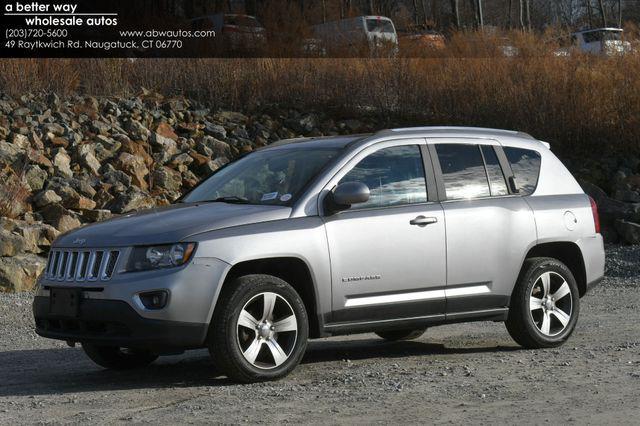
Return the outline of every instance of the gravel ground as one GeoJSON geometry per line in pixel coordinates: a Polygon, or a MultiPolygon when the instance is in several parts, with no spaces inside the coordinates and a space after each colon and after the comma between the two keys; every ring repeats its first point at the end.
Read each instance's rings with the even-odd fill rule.
{"type": "Polygon", "coordinates": [[[582,300],[581,317],[576,330],[569,342],[559,349],[530,351],[516,346],[500,323],[476,323],[434,327],[415,342],[387,343],[370,334],[312,341],[302,365],[290,377],[275,383],[236,385],[218,376],[205,351],[193,351],[180,356],[164,357],[146,369],[128,373],[104,371],[90,362],[79,349],[34,335],[29,294],[0,295],[0,424],[33,423],[135,422],[154,423],[368,423],[535,423],[637,424],[640,406],[640,247],[609,247],[606,281],[582,300]]]}

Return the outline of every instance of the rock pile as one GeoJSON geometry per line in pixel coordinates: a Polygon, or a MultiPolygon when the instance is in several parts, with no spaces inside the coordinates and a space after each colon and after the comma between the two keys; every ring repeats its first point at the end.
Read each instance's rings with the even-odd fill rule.
{"type": "Polygon", "coordinates": [[[205,177],[238,155],[284,138],[363,132],[373,130],[374,124],[354,120],[334,121],[317,114],[275,109],[253,115],[221,110],[214,111],[198,103],[182,98],[166,98],[156,93],[145,91],[139,95],[129,98],[108,98],[78,97],[63,101],[55,95],[25,95],[18,99],[0,98],[0,291],[29,290],[44,266],[47,248],[57,235],[85,224],[107,219],[113,215],[170,203],[205,177]]]}
{"type": "Polygon", "coordinates": [[[597,202],[601,220],[602,232],[606,242],[630,244],[640,244],[640,158],[632,155],[612,155],[596,158],[564,159],[564,163],[578,178],[583,189],[597,202]],[[598,186],[593,183],[597,182],[598,186]]]}
{"type": "MultiPolygon", "coordinates": [[[[362,133],[374,131],[380,124],[352,119],[334,120],[325,115],[273,108],[252,114],[212,109],[186,98],[167,98],[146,90],[137,96],[128,98],[75,97],[64,100],[55,95],[25,95],[15,100],[0,95],[0,291],[30,290],[45,264],[48,248],[57,235],[85,224],[107,219],[114,215],[170,203],[211,173],[235,157],[281,139],[297,137],[362,133]]],[[[595,185],[583,181],[583,187],[599,204],[605,237],[608,241],[640,244],[640,159],[625,158],[597,162],[599,176],[594,176],[594,167],[586,167],[583,159],[567,165],[575,172],[590,181],[607,182],[612,198],[595,185]]]]}

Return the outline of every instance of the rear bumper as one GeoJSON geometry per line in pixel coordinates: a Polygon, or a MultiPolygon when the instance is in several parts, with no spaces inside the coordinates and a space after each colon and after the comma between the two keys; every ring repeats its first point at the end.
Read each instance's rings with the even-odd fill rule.
{"type": "Polygon", "coordinates": [[[33,303],[33,310],[36,326],[36,333],[41,336],[54,339],[77,342],[84,342],[105,345],[126,347],[169,349],[173,348],[178,349],[198,348],[204,345],[208,328],[207,324],[202,323],[189,323],[143,318],[127,302],[116,300],[102,300],[82,299],[77,317],[60,317],[50,314],[49,303],[49,297],[41,296],[36,296],[33,303]]]}
{"type": "Polygon", "coordinates": [[[604,277],[600,277],[586,284],[586,289],[587,293],[591,291],[602,283],[604,279],[604,277]]]}
{"type": "Polygon", "coordinates": [[[603,239],[600,234],[597,234],[593,237],[580,239],[577,243],[582,253],[585,267],[586,289],[587,294],[590,291],[603,281],[605,268],[605,253],[603,239]]]}

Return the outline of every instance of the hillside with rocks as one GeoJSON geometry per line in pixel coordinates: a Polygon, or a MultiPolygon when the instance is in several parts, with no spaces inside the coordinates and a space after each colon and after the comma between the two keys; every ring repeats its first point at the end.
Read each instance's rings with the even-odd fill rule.
{"type": "Polygon", "coordinates": [[[58,235],[84,225],[136,210],[169,204],[231,159],[277,140],[301,136],[337,135],[373,131],[373,124],[355,120],[336,121],[318,114],[273,109],[265,113],[250,115],[229,111],[213,111],[196,102],[181,98],[168,99],[156,93],[146,91],[135,97],[114,99],[108,98],[78,97],[63,101],[55,95],[26,95],[18,99],[0,98],[0,291],[29,290],[44,266],[48,247],[58,235]]]}
{"type": "MultiPolygon", "coordinates": [[[[362,133],[373,131],[380,127],[373,119],[333,119],[327,115],[274,108],[251,114],[211,109],[200,103],[184,98],[168,98],[145,90],[137,96],[125,98],[74,97],[63,100],[53,94],[25,95],[17,99],[0,96],[0,291],[18,291],[29,290],[44,267],[48,248],[58,235],[88,223],[105,220],[115,215],[171,203],[207,176],[235,157],[278,140],[296,137],[362,133]]],[[[608,240],[640,244],[640,161],[626,158],[611,168],[615,200],[593,184],[584,184],[585,188],[599,202],[608,240]]]]}

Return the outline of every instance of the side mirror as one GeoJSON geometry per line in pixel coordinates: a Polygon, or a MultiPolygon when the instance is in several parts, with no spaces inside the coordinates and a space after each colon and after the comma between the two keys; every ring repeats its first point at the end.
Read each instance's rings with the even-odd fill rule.
{"type": "Polygon", "coordinates": [[[346,182],[337,186],[329,195],[326,200],[330,201],[326,207],[329,211],[334,212],[350,209],[351,205],[367,202],[370,197],[370,190],[366,184],[359,182],[346,182]]]}

